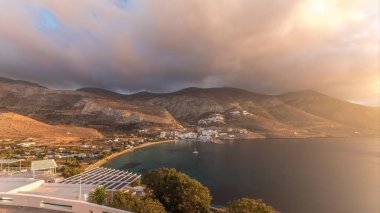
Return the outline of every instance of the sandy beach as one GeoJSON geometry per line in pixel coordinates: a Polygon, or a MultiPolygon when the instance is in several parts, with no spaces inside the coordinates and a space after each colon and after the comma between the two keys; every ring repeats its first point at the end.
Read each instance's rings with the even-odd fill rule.
{"type": "Polygon", "coordinates": [[[109,161],[109,160],[113,160],[112,159],[127,153],[132,152],[138,149],[146,147],[163,143],[173,142],[176,140],[172,139],[174,140],[166,140],[162,141],[145,143],[139,146],[131,148],[131,149],[124,150],[120,152],[114,153],[111,155],[94,163],[90,165],[85,169],[86,171],[94,168],[99,167],[103,165],[109,161]]]}

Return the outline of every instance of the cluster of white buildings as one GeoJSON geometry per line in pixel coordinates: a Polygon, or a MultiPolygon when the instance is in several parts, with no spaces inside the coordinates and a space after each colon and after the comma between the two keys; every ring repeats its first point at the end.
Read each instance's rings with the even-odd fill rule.
{"type": "Polygon", "coordinates": [[[219,132],[218,130],[210,129],[199,128],[198,131],[198,139],[202,141],[209,141],[215,138],[218,138],[219,136],[219,132]]]}
{"type": "Polygon", "coordinates": [[[139,129],[138,132],[140,134],[145,134],[149,133],[148,129],[139,129]]]}
{"type": "Polygon", "coordinates": [[[178,131],[161,131],[159,137],[160,138],[162,139],[167,138],[175,138],[179,136],[180,135],[178,131]]]}
{"type": "Polygon", "coordinates": [[[21,147],[26,148],[30,147],[36,144],[35,142],[25,142],[17,144],[17,145],[21,147]]]}
{"type": "Polygon", "coordinates": [[[212,123],[224,123],[225,119],[223,115],[219,114],[214,114],[213,116],[203,119],[199,120],[198,123],[198,124],[202,124],[204,125],[212,123]]]}
{"type": "Polygon", "coordinates": [[[72,154],[64,153],[58,153],[54,155],[46,155],[46,158],[51,159],[57,158],[57,159],[74,158],[83,158],[90,157],[90,156],[84,153],[76,153],[72,154]]]}
{"type": "Polygon", "coordinates": [[[252,116],[253,114],[245,110],[241,111],[235,110],[237,111],[232,111],[229,113],[233,116],[252,116]]]}
{"type": "Polygon", "coordinates": [[[250,133],[246,129],[234,128],[229,128],[224,130],[216,128],[217,129],[205,128],[198,128],[196,132],[189,132],[178,134],[175,139],[197,139],[203,141],[211,141],[214,139],[226,139],[231,138],[231,139],[236,137],[236,133],[241,135],[250,133]]]}
{"type": "Polygon", "coordinates": [[[186,132],[188,133],[183,133],[178,135],[176,138],[179,139],[197,139],[198,137],[198,133],[194,132],[186,132]]]}
{"type": "Polygon", "coordinates": [[[244,129],[236,128],[228,128],[227,131],[229,133],[237,133],[244,134],[248,134],[248,130],[244,129]]]}

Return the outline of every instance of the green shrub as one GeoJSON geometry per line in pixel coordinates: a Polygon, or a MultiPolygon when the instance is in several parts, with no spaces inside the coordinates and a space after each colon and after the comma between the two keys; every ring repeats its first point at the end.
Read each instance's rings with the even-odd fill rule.
{"type": "Polygon", "coordinates": [[[112,200],[111,208],[112,207],[137,213],[164,213],[166,212],[164,206],[157,200],[156,200],[149,198],[141,199],[127,192],[117,191],[119,192],[116,192],[112,200]]]}
{"type": "Polygon", "coordinates": [[[210,194],[209,189],[197,181],[191,178],[185,174],[177,171],[174,169],[162,168],[154,171],[148,172],[144,175],[143,182],[152,192],[155,198],[156,198],[165,206],[168,211],[177,212],[194,212],[192,213],[201,212],[210,212],[212,198],[210,194]]]}
{"type": "Polygon", "coordinates": [[[100,205],[104,205],[105,203],[105,201],[107,197],[107,192],[105,187],[103,186],[97,186],[92,193],[91,198],[91,200],[92,202],[100,205]]]}
{"type": "Polygon", "coordinates": [[[227,206],[227,213],[275,213],[278,211],[276,211],[269,205],[265,203],[261,200],[257,200],[246,198],[242,198],[228,203],[227,206]]]}

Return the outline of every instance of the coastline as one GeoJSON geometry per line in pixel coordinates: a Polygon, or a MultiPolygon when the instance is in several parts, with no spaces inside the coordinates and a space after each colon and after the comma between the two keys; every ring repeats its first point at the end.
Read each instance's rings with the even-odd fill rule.
{"type": "MultiPolygon", "coordinates": [[[[113,154],[105,158],[99,160],[92,164],[88,165],[85,171],[98,167],[102,166],[103,165],[109,161],[115,158],[127,153],[132,152],[141,148],[147,147],[163,143],[174,142],[177,140],[175,139],[172,139],[168,140],[145,143],[139,146],[131,148],[131,149],[124,150],[120,152],[113,153],[113,154]]],[[[276,137],[272,138],[253,138],[251,139],[247,138],[241,139],[237,138],[229,139],[221,139],[220,142],[224,142],[242,140],[255,140],[276,139],[316,139],[337,138],[380,138],[378,137],[297,137],[292,138],[280,137],[276,137]]],[[[219,143],[215,141],[211,141],[209,142],[217,143],[219,143]]]]}
{"type": "Polygon", "coordinates": [[[124,150],[120,152],[113,153],[113,154],[94,163],[88,166],[85,170],[86,171],[94,168],[99,167],[103,165],[109,161],[115,158],[127,153],[132,152],[141,148],[148,147],[154,145],[165,143],[173,142],[177,141],[174,139],[170,139],[172,140],[166,140],[162,141],[145,143],[139,146],[124,150]]]}

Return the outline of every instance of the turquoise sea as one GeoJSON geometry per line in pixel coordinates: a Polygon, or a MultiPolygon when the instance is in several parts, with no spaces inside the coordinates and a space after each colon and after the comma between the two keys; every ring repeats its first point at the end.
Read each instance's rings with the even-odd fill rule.
{"type": "Polygon", "coordinates": [[[243,197],[258,198],[263,199],[281,212],[297,213],[312,212],[376,213],[380,212],[380,143],[378,138],[333,138],[314,138],[312,139],[270,139],[231,141],[220,144],[197,142],[177,142],[161,144],[137,150],[114,159],[103,166],[117,169],[121,169],[142,174],[146,171],[162,167],[172,167],[187,174],[201,182],[211,190],[214,205],[225,205],[228,201],[243,197]],[[200,154],[193,154],[195,147],[200,154]]]}

